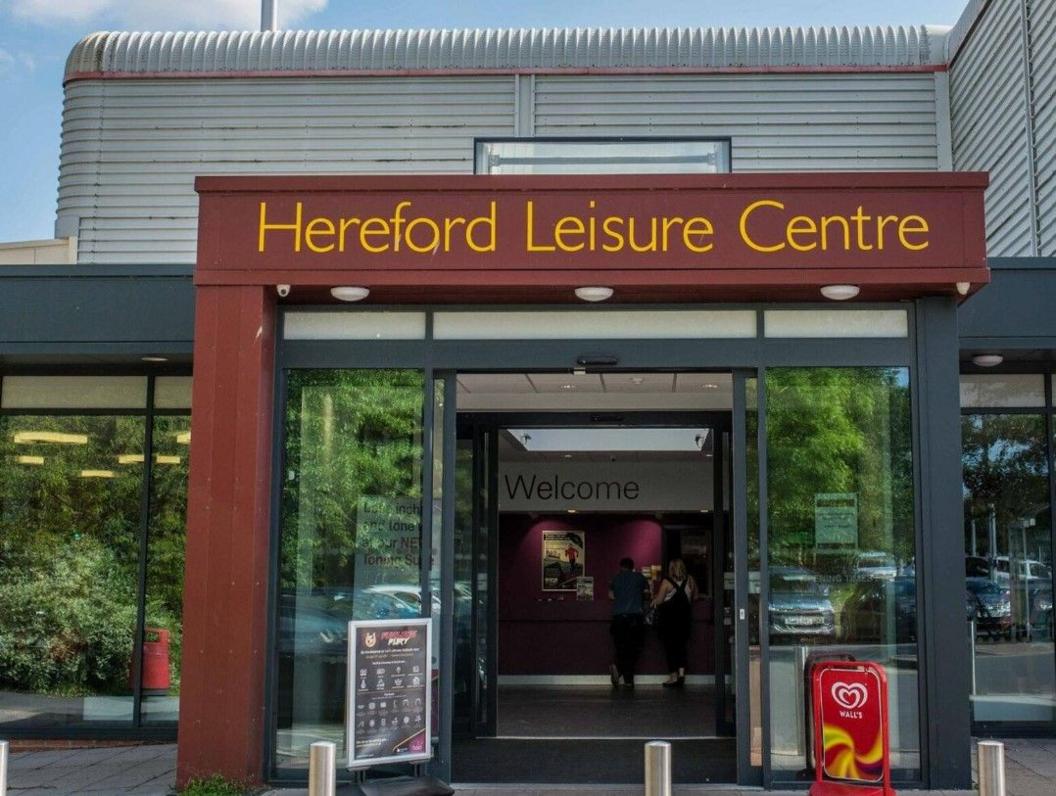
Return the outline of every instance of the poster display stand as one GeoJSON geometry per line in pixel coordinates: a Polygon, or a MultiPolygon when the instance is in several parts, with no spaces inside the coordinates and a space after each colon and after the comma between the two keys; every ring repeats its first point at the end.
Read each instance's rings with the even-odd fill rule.
{"type": "Polygon", "coordinates": [[[430,618],[350,621],[348,637],[348,678],[346,712],[347,763],[348,769],[360,769],[387,763],[412,763],[426,761],[432,758],[432,659],[432,627],[430,618]]]}
{"type": "Polygon", "coordinates": [[[812,666],[815,778],[809,792],[813,796],[896,796],[891,784],[889,740],[888,693],[886,673],[882,666],[873,662],[851,661],[819,661],[812,666]]]}

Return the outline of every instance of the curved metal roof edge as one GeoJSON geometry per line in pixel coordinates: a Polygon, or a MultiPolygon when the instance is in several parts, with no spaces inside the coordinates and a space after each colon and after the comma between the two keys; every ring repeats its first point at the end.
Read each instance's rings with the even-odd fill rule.
{"type": "Polygon", "coordinates": [[[924,26],[721,28],[599,28],[358,30],[251,32],[99,32],[88,35],[74,46],[67,60],[65,76],[131,75],[350,72],[487,70],[492,71],[606,69],[795,69],[870,68],[887,69],[945,67],[949,26],[924,26]]]}

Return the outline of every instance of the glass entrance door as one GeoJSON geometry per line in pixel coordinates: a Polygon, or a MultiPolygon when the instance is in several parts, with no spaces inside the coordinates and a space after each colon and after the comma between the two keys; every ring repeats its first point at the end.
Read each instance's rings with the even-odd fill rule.
{"type": "Polygon", "coordinates": [[[496,659],[495,648],[497,619],[495,594],[497,505],[495,491],[497,438],[495,430],[479,425],[460,423],[457,431],[454,545],[455,550],[454,617],[454,661],[455,665],[454,734],[465,737],[493,736],[495,732],[496,708],[496,659]]]}
{"type": "MultiPolygon", "coordinates": [[[[453,569],[453,625],[452,778],[467,782],[466,758],[490,759],[478,751],[496,743],[556,743],[621,744],[638,766],[642,740],[666,736],[687,747],[682,756],[694,759],[728,758],[728,773],[688,772],[680,777],[685,782],[736,780],[735,591],[731,483],[731,419],[728,413],[589,414],[585,413],[458,413],[454,458],[453,569]],[[671,560],[683,560],[697,587],[685,690],[678,692],[660,688],[668,669],[663,638],[655,628],[647,628],[635,692],[610,691],[608,665],[612,658],[610,581],[629,552],[638,571],[649,571],[651,594],[656,594],[671,560]],[[525,500],[526,467],[534,466],[532,454],[547,465],[550,484],[585,483],[616,490],[624,460],[638,459],[627,472],[636,474],[636,490],[646,490],[650,471],[667,460],[674,503],[592,509],[585,491],[577,495],[588,504],[564,503],[550,510],[502,500],[503,484],[525,500]],[[547,588],[544,534],[584,526],[587,546],[569,564],[585,582],[569,586],[566,593],[547,588]],[[681,433],[692,450],[634,450],[633,439],[652,434],[673,439],[681,433]],[[625,713],[622,719],[591,722],[584,712],[591,703],[625,713]],[[579,453],[589,431],[616,439],[601,445],[618,449],[579,453]],[[549,435],[583,438],[547,451],[549,435]],[[606,549],[605,537],[634,530],[632,535],[606,549]],[[699,491],[699,505],[680,505],[686,491],[699,491]],[[524,556],[527,573],[511,570],[513,554],[524,556]],[[533,707],[551,716],[542,725],[533,725],[533,707]],[[580,480],[577,465],[592,476],[580,480]]],[[[634,782],[636,775],[605,781],[610,753],[602,752],[584,770],[584,782],[634,782]]],[[[538,781],[545,772],[533,770],[524,781],[538,781]]],[[[567,769],[555,781],[570,782],[567,769]]],[[[555,560],[555,572],[566,564],[555,560]]]]}

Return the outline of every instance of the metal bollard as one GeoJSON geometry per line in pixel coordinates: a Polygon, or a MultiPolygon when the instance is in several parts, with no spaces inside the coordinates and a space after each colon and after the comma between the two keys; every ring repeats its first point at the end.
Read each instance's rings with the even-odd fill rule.
{"type": "Polygon", "coordinates": [[[7,796],[8,774],[9,744],[7,741],[0,741],[0,796],[7,796]]]}
{"type": "Polygon", "coordinates": [[[978,760],[979,796],[1006,796],[1005,762],[1004,755],[1004,744],[996,741],[979,741],[978,746],[978,760]]]}
{"type": "Polygon", "coordinates": [[[652,741],[645,744],[645,796],[671,796],[672,792],[671,744],[664,741],[652,741]]]}
{"type": "Polygon", "coordinates": [[[332,742],[313,742],[310,747],[308,796],[336,796],[336,745],[332,742]]]}

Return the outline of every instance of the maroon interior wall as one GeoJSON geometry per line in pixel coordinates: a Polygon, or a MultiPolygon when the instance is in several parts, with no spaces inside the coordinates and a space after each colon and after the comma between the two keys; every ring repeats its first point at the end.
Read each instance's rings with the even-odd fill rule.
{"type": "MultiPolygon", "coordinates": [[[[637,568],[650,564],[662,564],[662,526],[655,518],[605,514],[566,515],[534,518],[524,514],[503,514],[500,518],[499,549],[499,618],[498,663],[500,675],[606,675],[612,656],[612,643],[609,631],[612,604],[608,597],[609,580],[618,570],[619,560],[627,555],[634,559],[637,568]],[[585,532],[585,574],[595,578],[594,601],[578,601],[574,592],[543,592],[541,582],[542,531],[546,530],[576,530],[585,532]]],[[[690,644],[690,674],[713,672],[713,630],[710,599],[701,599],[694,605],[695,625],[690,644]]],[[[650,629],[639,665],[640,674],[658,674],[667,672],[662,647],[656,633],[650,629]]]]}

